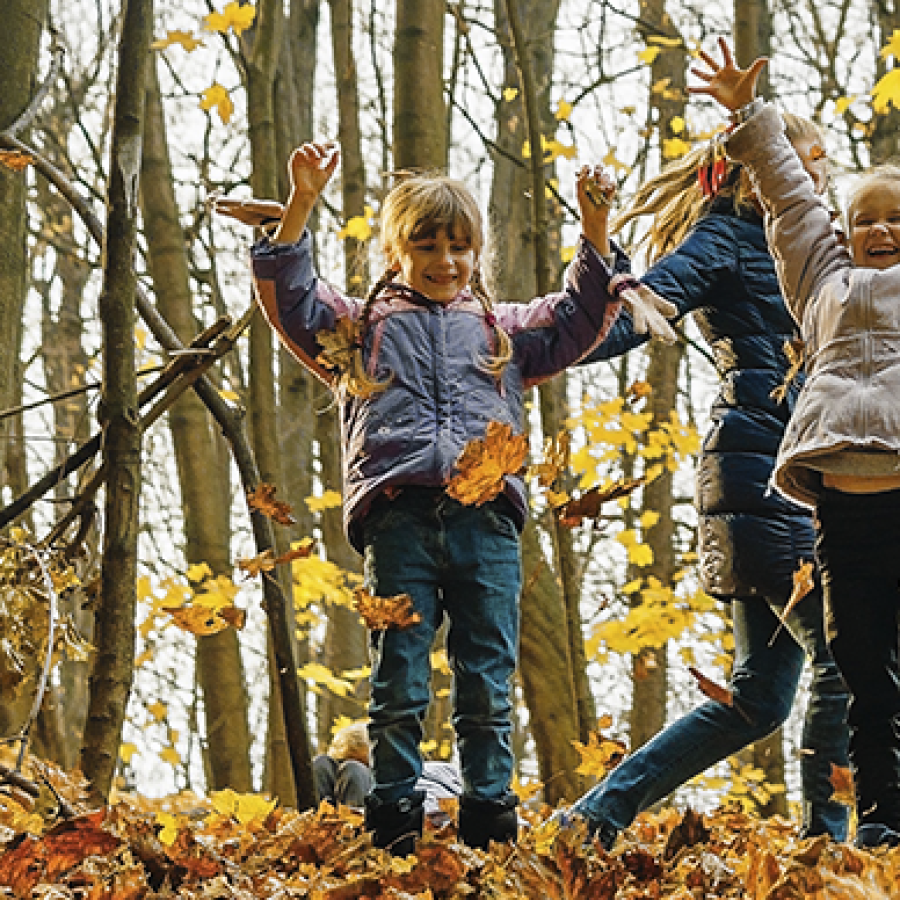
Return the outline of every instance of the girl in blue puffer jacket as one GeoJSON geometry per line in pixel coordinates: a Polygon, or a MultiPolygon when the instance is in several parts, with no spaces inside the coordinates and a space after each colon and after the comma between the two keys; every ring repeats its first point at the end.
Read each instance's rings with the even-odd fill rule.
{"type": "MultiPolygon", "coordinates": [[[[847,692],[826,642],[820,578],[815,572],[813,590],[788,614],[785,629],[779,623],[792,592],[795,572],[815,559],[815,533],[811,511],[770,490],[769,483],[778,449],[803,381],[786,352],[798,337],[797,327],[783,300],[765,234],[761,209],[743,169],[725,158],[723,147],[715,143],[692,152],[646,183],[614,225],[617,230],[642,215],[655,217],[646,237],[651,266],[640,282],[677,305],[679,318],[691,312],[711,351],[720,381],[697,471],[698,549],[701,580],[706,591],[731,606],[735,650],[728,704],[712,698],[676,721],[627,758],[570,808],[556,813],[554,823],[580,818],[608,850],[634,817],[701,772],[773,731],[786,720],[793,704],[805,660],[811,661],[812,677],[804,726],[801,762],[804,836],[826,833],[837,839],[846,839],[850,810],[832,799],[832,768],[848,766],[847,692]]],[[[822,134],[812,122],[785,113],[786,131],[819,192],[824,190],[827,173],[822,134]]],[[[626,311],[585,363],[614,358],[644,343],[626,311]]]]}
{"type": "MultiPolygon", "coordinates": [[[[607,204],[589,199],[589,190],[603,188],[601,172],[584,168],[577,179],[584,234],[562,291],[524,304],[493,304],[482,287],[479,270],[484,234],[478,205],[463,184],[441,175],[405,177],[386,197],[381,212],[381,242],[388,266],[365,301],[346,297],[318,279],[312,264],[308,216],[339,162],[335,145],[309,142],[293,152],[290,163],[291,194],[272,234],[252,249],[257,302],[292,354],[335,389],[341,409],[344,516],[349,540],[364,556],[366,587],[379,598],[408,594],[421,621],[411,627],[373,630],[369,736],[375,785],[365,801],[365,819],[375,845],[406,855],[422,832],[424,792],[415,788],[421,773],[422,722],[430,699],[430,655],[434,636],[445,615],[449,621],[447,647],[455,678],[454,719],[463,779],[459,824],[461,840],[478,848],[517,837],[517,799],[510,789],[513,771],[509,686],[516,662],[520,576],[519,535],[527,511],[523,479],[516,471],[505,476],[494,499],[466,505],[446,491],[462,451],[497,422],[517,435],[524,430],[524,393],[527,387],[558,373],[585,356],[607,332],[620,306],[609,291],[612,275],[597,250],[607,254],[607,204]]],[[[625,280],[611,285],[653,329],[672,334],[663,316],[675,309],[625,280]]],[[[263,204],[218,202],[217,210],[257,225],[263,204]]]]}

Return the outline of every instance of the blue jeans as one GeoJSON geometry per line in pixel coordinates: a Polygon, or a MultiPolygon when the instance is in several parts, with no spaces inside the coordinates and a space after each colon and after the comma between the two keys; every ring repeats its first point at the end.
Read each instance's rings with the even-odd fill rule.
{"type": "Polygon", "coordinates": [[[859,825],[880,824],[900,832],[900,644],[898,640],[898,617],[900,602],[900,490],[856,495],[827,489],[817,505],[819,525],[818,546],[826,603],[828,640],[838,666],[850,690],[850,755],[853,771],[859,825]]]}
{"type": "Polygon", "coordinates": [[[459,749],[464,796],[491,801],[506,798],[512,777],[510,682],[516,667],[521,579],[519,536],[508,500],[502,497],[481,506],[464,506],[436,488],[405,487],[393,501],[382,496],[372,507],[363,522],[365,574],[368,589],[379,598],[408,593],[423,621],[413,627],[372,632],[370,647],[372,662],[369,734],[375,783],[372,794],[388,804],[411,795],[421,774],[422,722],[430,701],[431,653],[435,635],[446,614],[448,620],[447,649],[453,676],[453,721],[459,749]]]}
{"type": "Polygon", "coordinates": [[[804,754],[801,760],[804,829],[811,834],[827,832],[840,841],[847,838],[849,808],[829,800],[834,788],[829,780],[832,765],[847,766],[846,689],[826,646],[821,588],[817,588],[797,604],[773,643],[769,644],[777,627],[778,605],[759,597],[732,601],[735,659],[730,685],[734,705],[708,700],[663,730],[609,773],[605,779],[576,802],[571,811],[585,817],[593,831],[613,832],[627,827],[637,815],[698,774],[774,730],[786,720],[794,700],[805,658],[810,658],[813,674],[803,733],[804,754]]]}

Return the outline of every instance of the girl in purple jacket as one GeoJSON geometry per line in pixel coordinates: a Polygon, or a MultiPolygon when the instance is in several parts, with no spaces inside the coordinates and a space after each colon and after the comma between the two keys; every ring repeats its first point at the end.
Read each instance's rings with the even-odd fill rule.
{"type": "MultiPolygon", "coordinates": [[[[454,672],[454,723],[462,771],[459,825],[461,840],[477,848],[516,839],[518,798],[509,790],[513,773],[509,686],[516,662],[519,593],[521,584],[519,536],[527,510],[524,483],[518,472],[506,476],[498,496],[486,502],[466,505],[446,493],[460,455],[470,441],[484,439],[490,423],[500,423],[518,435],[525,429],[524,390],[577,362],[603,338],[620,308],[615,289],[651,331],[673,335],[664,318],[675,309],[627,280],[616,282],[597,250],[608,253],[606,204],[589,199],[589,191],[602,186],[600,172],[586,168],[579,173],[577,193],[584,233],[562,291],[522,304],[493,304],[481,284],[480,259],[484,241],[482,217],[470,192],[460,182],[437,174],[404,178],[386,197],[381,212],[381,242],[387,267],[365,300],[346,297],[319,280],[313,268],[307,221],[317,198],[338,166],[338,149],[330,143],[306,143],[291,154],[291,195],[271,235],[252,248],[256,295],[266,317],[294,356],[334,387],[341,409],[344,518],[350,542],[363,555],[367,588],[379,598],[408,593],[422,621],[412,627],[379,629],[371,634],[370,734],[374,784],[365,802],[366,825],[376,845],[402,856],[412,851],[423,826],[423,792],[415,787],[421,772],[422,721],[430,700],[430,655],[434,637],[445,615],[449,622],[447,649],[454,672]]],[[[259,203],[218,203],[218,210],[251,224],[259,224],[259,203]]]]}

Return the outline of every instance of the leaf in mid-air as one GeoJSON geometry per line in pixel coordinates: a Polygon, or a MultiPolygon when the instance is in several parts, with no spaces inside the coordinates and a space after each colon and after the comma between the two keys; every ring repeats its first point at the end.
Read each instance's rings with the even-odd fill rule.
{"type": "Polygon", "coordinates": [[[386,629],[390,627],[405,628],[422,622],[421,615],[412,609],[412,598],[405,593],[386,598],[374,596],[364,588],[357,588],[354,592],[354,606],[364,620],[366,627],[374,631],[386,629]]]}
{"type": "Polygon", "coordinates": [[[456,461],[457,473],[447,485],[447,494],[462,503],[468,505],[479,505],[495,498],[502,492],[506,475],[521,472],[528,450],[528,443],[526,434],[513,434],[511,425],[493,421],[488,423],[484,439],[474,439],[468,443],[456,461]]]}

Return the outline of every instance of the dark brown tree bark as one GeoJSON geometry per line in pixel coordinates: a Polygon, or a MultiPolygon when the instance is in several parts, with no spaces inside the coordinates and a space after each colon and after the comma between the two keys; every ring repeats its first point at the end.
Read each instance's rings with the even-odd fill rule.
{"type": "Polygon", "coordinates": [[[138,192],[145,98],[145,80],[152,29],[153,0],[126,0],[119,49],[107,198],[108,208],[103,285],[99,306],[103,332],[103,393],[100,419],[104,434],[103,461],[106,468],[106,491],[100,599],[96,617],[95,654],[81,763],[95,801],[104,801],[110,792],[117,762],[120,738],[133,678],[137,571],[137,543],[141,478],[140,456],[141,440],[138,411],[134,340],[136,277],[133,267],[138,213],[138,192]]]}

